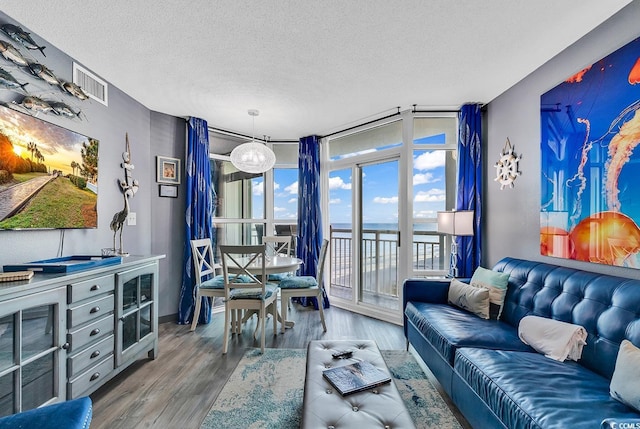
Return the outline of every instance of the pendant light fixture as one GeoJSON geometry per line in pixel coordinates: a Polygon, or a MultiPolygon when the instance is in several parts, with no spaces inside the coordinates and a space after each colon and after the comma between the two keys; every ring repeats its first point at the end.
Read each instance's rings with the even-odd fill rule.
{"type": "Polygon", "coordinates": [[[263,173],[270,169],[274,166],[276,159],[274,152],[265,144],[254,141],[255,123],[255,117],[259,115],[259,111],[254,109],[249,109],[248,114],[253,117],[253,123],[252,138],[251,142],[244,143],[234,148],[230,155],[231,162],[238,170],[250,173],[263,173]]]}

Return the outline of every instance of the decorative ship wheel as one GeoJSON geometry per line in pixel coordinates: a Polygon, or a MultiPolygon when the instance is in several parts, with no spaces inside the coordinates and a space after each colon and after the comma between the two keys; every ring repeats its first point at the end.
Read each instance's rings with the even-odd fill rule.
{"type": "Polygon", "coordinates": [[[498,161],[495,165],[496,171],[496,177],[494,180],[499,182],[501,186],[501,191],[506,185],[513,189],[515,179],[522,173],[518,171],[518,164],[522,156],[517,156],[513,151],[513,147],[507,137],[505,145],[498,161]]]}

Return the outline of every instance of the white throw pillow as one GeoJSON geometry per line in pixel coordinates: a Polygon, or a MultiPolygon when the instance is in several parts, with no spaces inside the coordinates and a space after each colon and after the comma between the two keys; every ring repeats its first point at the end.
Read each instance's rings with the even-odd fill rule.
{"type": "Polygon", "coordinates": [[[489,290],[485,288],[471,286],[456,279],[452,279],[449,289],[448,296],[448,301],[453,305],[471,312],[484,319],[489,319],[489,308],[490,304],[489,295],[489,290]]]}
{"type": "Polygon", "coordinates": [[[617,400],[640,412],[640,349],[628,340],[622,340],[616,361],[614,372],[610,384],[610,395],[617,400]]]}

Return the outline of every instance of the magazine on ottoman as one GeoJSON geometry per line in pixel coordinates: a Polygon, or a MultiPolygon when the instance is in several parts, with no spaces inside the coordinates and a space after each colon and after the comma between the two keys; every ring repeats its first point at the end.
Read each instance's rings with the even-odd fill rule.
{"type": "Polygon", "coordinates": [[[390,376],[367,361],[363,361],[322,371],[324,378],[340,392],[343,396],[359,392],[391,382],[390,376]]]}

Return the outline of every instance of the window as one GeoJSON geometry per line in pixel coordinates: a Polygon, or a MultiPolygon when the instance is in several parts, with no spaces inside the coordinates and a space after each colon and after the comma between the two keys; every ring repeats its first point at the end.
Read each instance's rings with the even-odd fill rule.
{"type": "Polygon", "coordinates": [[[325,180],[329,187],[326,205],[330,227],[328,233],[331,247],[329,292],[338,306],[390,321],[401,322],[401,281],[411,276],[444,275],[447,263],[448,239],[437,232],[437,211],[453,208],[455,200],[455,185],[457,120],[455,112],[427,114],[407,111],[391,119],[387,118],[369,126],[351,130],[330,137],[326,140],[328,157],[325,180]]]}
{"type": "Polygon", "coordinates": [[[265,203],[264,196],[264,178],[262,174],[257,174],[242,172],[237,170],[230,161],[215,159],[211,159],[212,181],[212,185],[215,191],[216,199],[214,216],[224,218],[249,219],[263,219],[265,203]]]}
{"type": "Polygon", "coordinates": [[[363,131],[336,138],[330,140],[329,151],[329,156],[332,161],[387,149],[398,147],[402,145],[402,121],[396,121],[391,123],[379,126],[363,131]]]}
{"type": "Polygon", "coordinates": [[[444,236],[437,233],[437,212],[452,208],[455,200],[456,136],[456,117],[417,117],[413,122],[412,179],[413,215],[412,264],[413,273],[435,273],[444,271],[447,261],[447,244],[444,236]]]}
{"type": "Polygon", "coordinates": [[[298,168],[273,168],[274,181],[273,192],[273,220],[280,221],[288,222],[297,220],[298,200],[298,168]]]}
{"type": "Polygon", "coordinates": [[[298,144],[294,143],[269,143],[277,157],[274,169],[262,174],[247,173],[237,170],[229,160],[228,156],[234,147],[247,141],[244,139],[210,131],[210,138],[212,177],[212,185],[215,193],[214,210],[214,222],[217,232],[218,244],[256,244],[261,242],[261,237],[265,235],[273,235],[275,231],[274,225],[281,224],[297,225],[298,144]]]}

